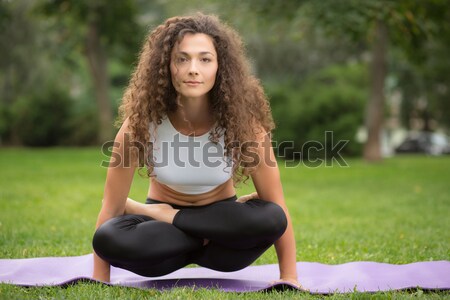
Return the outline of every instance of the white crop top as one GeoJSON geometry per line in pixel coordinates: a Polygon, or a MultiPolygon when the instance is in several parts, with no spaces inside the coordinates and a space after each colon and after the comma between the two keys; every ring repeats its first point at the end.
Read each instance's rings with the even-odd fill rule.
{"type": "Polygon", "coordinates": [[[172,189],[181,193],[190,194],[198,194],[205,193],[212,190],[219,185],[224,183],[231,178],[231,163],[227,166],[227,161],[232,161],[227,157],[225,157],[224,134],[221,135],[217,144],[214,143],[209,140],[210,131],[202,135],[193,137],[182,134],[175,129],[167,116],[162,119],[162,123],[154,130],[153,122],[150,125],[150,140],[153,144],[153,157],[154,167],[152,175],[156,175],[156,180],[172,189]]]}

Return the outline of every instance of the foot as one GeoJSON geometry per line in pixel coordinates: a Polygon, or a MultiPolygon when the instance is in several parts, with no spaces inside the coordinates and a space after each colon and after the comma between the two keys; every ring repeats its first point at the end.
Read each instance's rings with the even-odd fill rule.
{"type": "Polygon", "coordinates": [[[140,214],[147,215],[144,213],[145,207],[144,209],[144,204],[141,203],[133,200],[131,198],[127,198],[125,207],[125,211],[124,214],[140,214]]]}
{"type": "Polygon", "coordinates": [[[125,214],[139,214],[148,216],[156,220],[166,222],[171,224],[175,215],[179,210],[175,209],[168,204],[163,203],[159,204],[146,204],[140,203],[129,198],[128,198],[126,202],[125,210],[125,214]]]}

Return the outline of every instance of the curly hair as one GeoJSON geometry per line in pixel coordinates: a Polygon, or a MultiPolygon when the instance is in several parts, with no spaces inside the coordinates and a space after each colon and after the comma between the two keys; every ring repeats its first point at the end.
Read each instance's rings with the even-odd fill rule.
{"type": "Polygon", "coordinates": [[[270,136],[275,126],[273,120],[268,100],[259,81],[252,75],[241,38],[234,29],[223,23],[216,16],[199,13],[193,16],[169,18],[161,25],[148,34],[141,51],[138,63],[132,75],[119,108],[119,125],[128,117],[130,134],[130,142],[143,145],[143,155],[139,155],[138,166],[147,168],[147,175],[151,176],[154,165],[148,154],[153,150],[150,141],[150,124],[159,125],[167,114],[178,109],[178,95],[171,81],[170,62],[172,48],[188,33],[202,33],[211,37],[217,53],[219,65],[214,86],[209,93],[209,97],[211,113],[218,125],[210,134],[209,139],[213,142],[217,142],[218,135],[223,131],[225,144],[225,154],[233,160],[233,177],[235,186],[242,181],[246,181],[255,167],[245,154],[250,152],[251,141],[256,141],[257,135],[264,131],[270,136]]]}

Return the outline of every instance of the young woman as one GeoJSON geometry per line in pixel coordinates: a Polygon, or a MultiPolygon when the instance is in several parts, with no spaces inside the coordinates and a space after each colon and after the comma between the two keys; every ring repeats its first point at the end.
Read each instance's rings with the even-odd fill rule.
{"type": "Polygon", "coordinates": [[[126,269],[144,276],[162,276],[192,263],[219,271],[228,272],[246,268],[274,244],[279,261],[280,281],[286,281],[298,286],[296,267],[296,248],[292,225],[285,202],[278,168],[271,145],[270,134],[274,127],[269,105],[260,84],[251,74],[240,38],[235,31],[213,16],[198,14],[191,17],[172,17],[151,32],[146,40],[140,55],[139,62],[124,96],[120,109],[122,125],[115,139],[114,152],[108,170],[102,207],[98,217],[97,228],[93,239],[94,257],[94,279],[110,281],[110,265],[126,269]],[[145,205],[127,198],[136,167],[145,167],[150,178],[150,185],[145,205]],[[235,186],[251,177],[256,193],[237,198],[235,186]]]}

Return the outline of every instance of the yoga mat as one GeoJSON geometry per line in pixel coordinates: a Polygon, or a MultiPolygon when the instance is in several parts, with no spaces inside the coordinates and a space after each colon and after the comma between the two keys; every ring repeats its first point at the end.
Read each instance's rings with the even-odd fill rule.
{"type": "MultiPolygon", "coordinates": [[[[352,262],[339,265],[329,265],[311,262],[298,262],[297,267],[300,283],[313,294],[347,293],[356,291],[363,292],[372,292],[420,288],[427,290],[450,290],[450,261],[431,261],[399,265],[371,262],[352,262]]],[[[140,276],[125,270],[112,267],[111,272],[111,285],[116,285],[140,288],[155,288],[160,290],[178,287],[205,288],[215,288],[228,292],[248,292],[274,289],[295,288],[288,283],[282,283],[271,285],[270,281],[277,279],[279,275],[278,264],[250,266],[242,270],[233,272],[220,272],[200,267],[190,268],[183,268],[165,276],[148,278],[140,276]]],[[[70,257],[54,257],[19,259],[0,259],[0,282],[23,286],[64,286],[81,281],[93,281],[90,277],[92,273],[92,254],[70,257]]]]}

